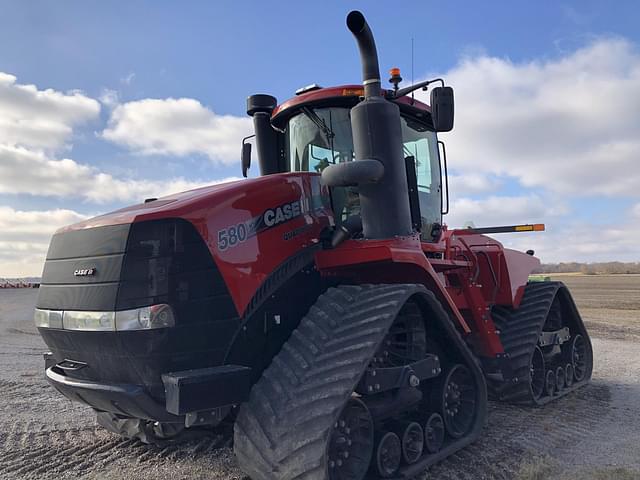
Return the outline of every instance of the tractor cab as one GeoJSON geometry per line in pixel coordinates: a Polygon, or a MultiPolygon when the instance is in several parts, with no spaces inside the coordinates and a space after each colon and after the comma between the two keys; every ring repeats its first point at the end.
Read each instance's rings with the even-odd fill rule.
{"type": "MultiPolygon", "coordinates": [[[[327,167],[354,161],[355,157],[351,118],[351,110],[360,100],[364,92],[362,86],[349,86],[322,88],[314,85],[297,91],[297,96],[276,107],[274,98],[264,95],[255,95],[248,98],[248,112],[254,119],[261,174],[293,172],[307,172],[321,174],[327,167]],[[271,111],[266,105],[271,100],[271,111]]],[[[403,157],[409,161],[408,165],[415,171],[415,184],[411,185],[414,176],[408,173],[409,192],[417,195],[418,205],[414,227],[421,232],[422,241],[437,241],[441,229],[443,209],[443,171],[437,136],[428,106],[407,96],[392,99],[400,107],[403,157]]],[[[359,186],[335,186],[331,188],[332,205],[336,223],[340,224],[349,218],[360,214],[359,186]]],[[[248,165],[250,160],[246,158],[251,150],[243,149],[243,164],[248,165]]]]}

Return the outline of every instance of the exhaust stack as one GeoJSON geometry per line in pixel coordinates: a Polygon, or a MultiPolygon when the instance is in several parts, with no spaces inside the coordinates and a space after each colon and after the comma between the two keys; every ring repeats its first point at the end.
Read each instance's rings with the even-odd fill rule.
{"type": "Polygon", "coordinates": [[[374,39],[371,31],[362,13],[358,11],[353,11],[348,14],[346,22],[348,28],[354,36],[357,42],[360,54],[362,67],[362,75],[365,94],[367,98],[380,96],[381,91],[381,84],[377,51],[374,39]]]}
{"type": "Polygon", "coordinates": [[[359,190],[363,236],[368,239],[383,239],[411,235],[413,231],[410,211],[406,169],[403,152],[400,111],[398,106],[382,97],[377,52],[372,33],[362,13],[358,11],[352,11],[347,18],[347,26],[356,39],[360,51],[365,99],[350,110],[355,154],[355,161],[336,165],[326,168],[323,173],[323,178],[328,184],[337,186],[341,182],[335,182],[337,178],[349,179],[351,185],[358,184],[359,190]]]}

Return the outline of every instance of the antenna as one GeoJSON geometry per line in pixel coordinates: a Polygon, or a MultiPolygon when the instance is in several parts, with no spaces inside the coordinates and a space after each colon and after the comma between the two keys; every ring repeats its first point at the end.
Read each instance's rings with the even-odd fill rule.
{"type": "MultiPolygon", "coordinates": [[[[412,36],[411,41],[411,83],[413,86],[414,80],[414,39],[412,36]]],[[[412,105],[414,102],[414,91],[412,91],[412,105]]]]}

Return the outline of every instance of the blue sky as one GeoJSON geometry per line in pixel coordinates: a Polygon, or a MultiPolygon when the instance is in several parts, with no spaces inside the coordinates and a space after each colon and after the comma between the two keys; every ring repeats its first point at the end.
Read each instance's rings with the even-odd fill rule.
{"type": "Polygon", "coordinates": [[[0,275],[38,274],[49,235],[60,225],[141,200],[138,195],[154,195],[239,175],[239,139],[251,129],[244,108],[247,95],[265,91],[284,101],[299,87],[313,82],[326,86],[360,81],[357,50],[344,22],[350,9],[363,10],[376,36],[382,70],[399,65],[407,85],[411,78],[411,38],[415,43],[415,80],[443,73],[456,89],[457,128],[441,137],[450,145],[449,162],[452,173],[452,224],[547,221],[549,233],[501,239],[518,248],[533,246],[548,261],[640,260],[636,244],[640,237],[640,197],[635,187],[640,178],[640,90],[634,81],[640,79],[640,5],[636,2],[470,2],[398,2],[391,4],[368,2],[98,2],[94,1],[30,2],[1,0],[0,9],[0,81],[0,119],[0,147],[0,228],[0,275]],[[609,246],[598,248],[604,238],[609,246]]]}

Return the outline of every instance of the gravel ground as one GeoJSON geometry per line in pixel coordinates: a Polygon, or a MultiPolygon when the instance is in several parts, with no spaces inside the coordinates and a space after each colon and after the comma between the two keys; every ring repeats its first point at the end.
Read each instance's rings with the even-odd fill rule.
{"type": "MultiPolygon", "coordinates": [[[[527,408],[491,403],[489,421],[484,435],[479,441],[432,468],[423,478],[462,479],[640,479],[640,341],[640,321],[639,317],[640,281],[635,282],[626,295],[636,295],[637,302],[614,313],[607,304],[608,316],[602,313],[603,308],[597,305],[584,307],[583,316],[593,326],[595,362],[593,380],[588,386],[543,408],[527,408]],[[600,313],[591,319],[589,309],[596,310],[600,313]],[[613,323],[610,318],[623,318],[624,322],[613,323]]],[[[218,479],[227,480],[244,478],[233,457],[228,432],[218,432],[182,445],[162,448],[146,446],[137,441],[123,440],[96,427],[91,409],[67,401],[48,386],[42,375],[44,345],[32,324],[32,312],[37,290],[0,290],[0,479],[173,479],[218,479]]],[[[590,289],[577,286],[576,290],[579,307],[590,298],[590,289]]]]}

